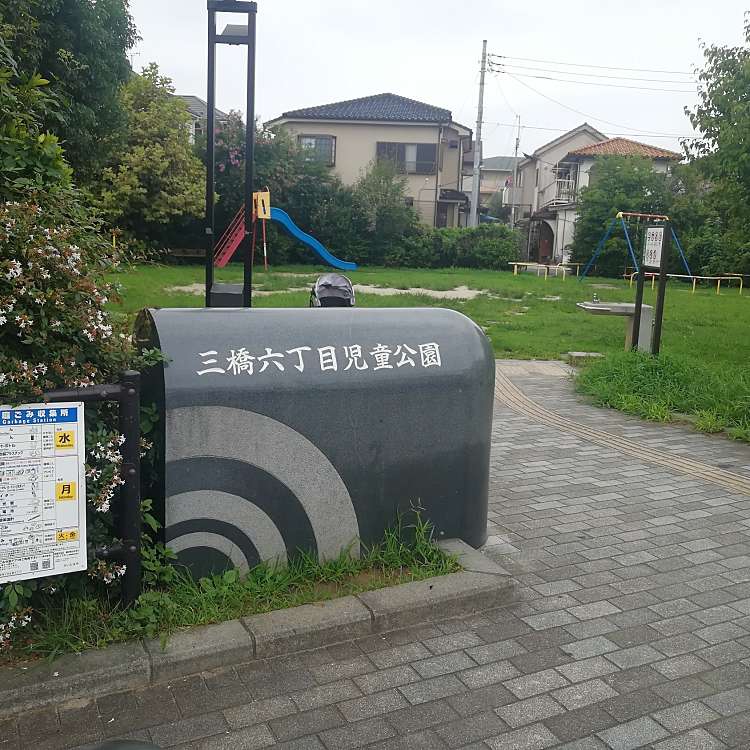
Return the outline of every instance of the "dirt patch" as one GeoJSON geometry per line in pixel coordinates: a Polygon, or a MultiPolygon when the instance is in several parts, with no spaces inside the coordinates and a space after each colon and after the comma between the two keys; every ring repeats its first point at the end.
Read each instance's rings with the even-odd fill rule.
{"type": "Polygon", "coordinates": [[[618,287],[608,284],[591,284],[592,289],[593,288],[604,289],[617,289],[618,287]]]}
{"type": "Polygon", "coordinates": [[[485,293],[480,290],[471,289],[464,285],[448,290],[435,290],[417,287],[405,289],[401,289],[360,284],[354,285],[355,292],[369,294],[386,296],[410,294],[413,295],[423,295],[438,299],[448,299],[471,300],[485,293]]]}
{"type": "MultiPolygon", "coordinates": [[[[195,283],[190,285],[166,287],[165,291],[169,293],[181,293],[192,294],[197,296],[201,296],[205,294],[205,285],[202,283],[195,283]]],[[[253,295],[262,297],[293,292],[305,292],[309,291],[309,287],[294,287],[282,290],[265,290],[253,288],[253,295]]]]}
{"type": "Polygon", "coordinates": [[[546,296],[541,298],[544,301],[558,301],[562,298],[559,296],[546,296]]]}

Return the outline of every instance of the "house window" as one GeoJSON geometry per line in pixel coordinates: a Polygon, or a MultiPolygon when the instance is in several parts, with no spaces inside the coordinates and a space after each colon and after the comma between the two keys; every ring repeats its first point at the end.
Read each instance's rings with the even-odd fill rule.
{"type": "Polygon", "coordinates": [[[413,207],[414,205],[414,198],[410,196],[406,196],[404,199],[405,205],[408,207],[413,207]]]}
{"type": "Polygon", "coordinates": [[[393,161],[401,172],[408,174],[435,174],[437,166],[437,144],[412,144],[389,142],[378,142],[376,148],[376,156],[378,161],[393,161]]]}
{"type": "Polygon", "coordinates": [[[305,154],[306,160],[318,162],[327,166],[334,166],[335,162],[336,140],[335,136],[329,135],[298,135],[298,144],[305,154]]]}

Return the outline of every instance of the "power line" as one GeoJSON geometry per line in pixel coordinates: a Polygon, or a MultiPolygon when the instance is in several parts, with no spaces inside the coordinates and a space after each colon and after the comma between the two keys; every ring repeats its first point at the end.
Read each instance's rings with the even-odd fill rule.
{"type": "Polygon", "coordinates": [[[579,67],[635,72],[643,72],[682,75],[695,75],[691,72],[656,69],[633,68],[618,66],[609,66],[593,64],[571,63],[567,62],[546,60],[531,58],[507,56],[490,53],[488,56],[492,58],[498,58],[510,60],[518,60],[526,62],[533,62],[547,64],[560,65],[570,67],[579,67]]]}
{"type": "Polygon", "coordinates": [[[505,68],[510,68],[567,75],[572,75],[588,77],[632,81],[642,81],[656,83],[670,83],[683,85],[695,82],[682,80],[654,78],[645,78],[629,76],[623,76],[612,74],[600,74],[581,71],[568,71],[532,66],[518,65],[514,63],[491,63],[491,65],[501,65],[505,68]]]}
{"type": "MultiPolygon", "coordinates": [[[[672,134],[659,132],[655,133],[646,131],[639,131],[630,133],[610,133],[611,136],[619,136],[623,137],[636,135],[641,137],[658,138],[673,139],[677,138],[684,139],[697,139],[699,136],[692,135],[672,134]]],[[[565,133],[571,129],[527,125],[523,125],[523,129],[526,129],[565,133]]],[[[492,125],[499,127],[515,128],[517,124],[492,121],[484,121],[485,124],[492,125]]]]}
{"type": "Polygon", "coordinates": [[[626,85],[622,84],[606,83],[551,77],[553,76],[512,73],[509,71],[498,70],[494,68],[489,68],[493,72],[521,78],[530,78],[585,85],[589,85],[610,88],[616,88],[665,93],[695,94],[696,90],[689,90],[669,89],[626,85]]]}
{"type": "Polygon", "coordinates": [[[542,97],[566,109],[584,117],[590,119],[630,131],[634,134],[639,134],[639,129],[616,122],[606,120],[606,119],[591,115],[565,104],[554,98],[543,93],[529,84],[521,80],[515,75],[508,73],[509,76],[525,87],[542,97]]]}

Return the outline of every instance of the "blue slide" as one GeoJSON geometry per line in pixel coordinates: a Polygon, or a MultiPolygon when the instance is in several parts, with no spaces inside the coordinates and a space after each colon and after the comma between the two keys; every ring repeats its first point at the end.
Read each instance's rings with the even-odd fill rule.
{"type": "Polygon", "coordinates": [[[272,220],[280,223],[289,234],[315,251],[324,262],[340,270],[353,271],[358,267],[356,263],[341,260],[332,255],[317,239],[301,230],[284,210],[276,207],[271,207],[270,215],[272,220]]]}

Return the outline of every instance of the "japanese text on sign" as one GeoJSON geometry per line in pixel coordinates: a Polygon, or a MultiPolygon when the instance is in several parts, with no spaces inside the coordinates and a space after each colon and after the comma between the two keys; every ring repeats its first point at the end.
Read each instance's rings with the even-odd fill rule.
{"type": "Polygon", "coordinates": [[[659,227],[648,227],[646,231],[643,256],[643,265],[647,267],[660,268],[663,241],[664,235],[664,226],[659,227]]]}
{"type": "Polygon", "coordinates": [[[86,495],[84,462],[85,458],[84,413],[82,402],[60,404],[42,404],[17,407],[0,407],[0,583],[85,570],[87,566],[85,501],[86,495]]]}
{"type": "Polygon", "coordinates": [[[262,353],[242,347],[234,348],[221,353],[213,349],[197,353],[201,367],[195,371],[199,375],[215,374],[226,375],[253,375],[267,372],[280,373],[295,370],[301,373],[311,369],[321,372],[340,372],[397,370],[401,368],[415,368],[442,367],[440,345],[434,342],[411,345],[404,344],[388,345],[379,343],[369,349],[357,344],[345,346],[323,346],[319,347],[301,346],[279,351],[265,347],[262,353]]]}

